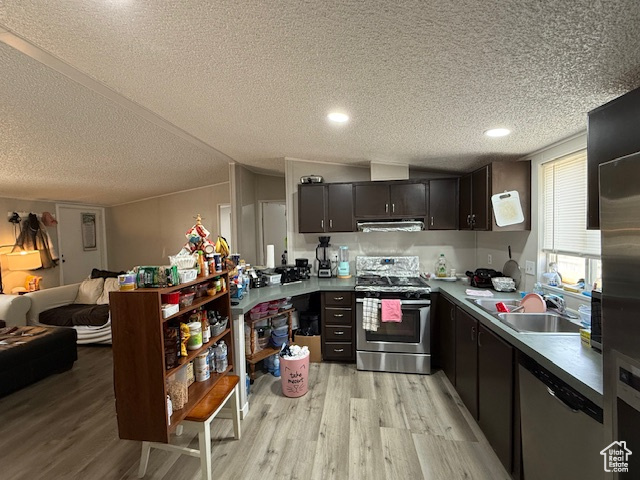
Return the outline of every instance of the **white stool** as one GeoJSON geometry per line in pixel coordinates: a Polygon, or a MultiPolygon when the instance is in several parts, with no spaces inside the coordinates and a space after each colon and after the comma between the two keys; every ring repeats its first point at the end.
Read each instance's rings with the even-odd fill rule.
{"type": "Polygon", "coordinates": [[[176,432],[179,436],[183,426],[197,431],[199,439],[199,449],[193,449],[170,444],[143,441],[138,475],[139,479],[145,476],[148,464],[150,449],[154,448],[181,453],[200,458],[203,480],[211,480],[211,441],[210,426],[212,421],[221,411],[225,412],[224,418],[233,418],[234,439],[240,439],[241,435],[240,422],[238,376],[232,375],[227,375],[219,381],[213,389],[191,410],[186,418],[177,428],[176,432]],[[228,401],[233,398],[233,402],[228,401]]]}

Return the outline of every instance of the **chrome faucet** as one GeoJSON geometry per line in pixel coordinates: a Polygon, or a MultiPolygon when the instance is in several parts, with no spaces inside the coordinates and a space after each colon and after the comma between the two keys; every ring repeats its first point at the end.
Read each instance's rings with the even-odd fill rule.
{"type": "Polygon", "coordinates": [[[545,301],[551,302],[559,315],[564,316],[571,319],[577,319],[578,316],[566,310],[566,301],[561,297],[554,295],[548,295],[544,297],[545,301]]]}
{"type": "Polygon", "coordinates": [[[548,301],[552,303],[559,314],[565,314],[566,312],[566,303],[564,299],[560,297],[553,295],[548,295],[544,297],[546,302],[547,301],[548,301]]]}

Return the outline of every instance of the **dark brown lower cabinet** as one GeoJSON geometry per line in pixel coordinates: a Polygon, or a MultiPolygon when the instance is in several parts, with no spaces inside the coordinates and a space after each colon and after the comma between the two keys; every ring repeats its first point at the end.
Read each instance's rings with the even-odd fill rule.
{"type": "Polygon", "coordinates": [[[456,309],[455,305],[441,294],[437,294],[435,302],[435,322],[432,322],[436,329],[433,337],[439,340],[434,346],[434,354],[437,364],[443,371],[453,385],[456,386],[456,321],[456,309]]]}
{"type": "Polygon", "coordinates": [[[455,362],[455,386],[458,393],[463,402],[473,417],[478,420],[478,349],[477,342],[478,324],[477,320],[462,310],[458,308],[456,312],[456,319],[455,323],[456,335],[455,362]]]}
{"type": "Polygon", "coordinates": [[[508,472],[512,472],[513,448],[513,428],[514,366],[514,348],[480,324],[478,330],[478,423],[498,457],[508,472]]]}

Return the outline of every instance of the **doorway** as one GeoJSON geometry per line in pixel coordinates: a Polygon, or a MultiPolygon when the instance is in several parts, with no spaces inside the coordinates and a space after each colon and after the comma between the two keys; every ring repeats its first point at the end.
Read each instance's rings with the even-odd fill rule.
{"type": "Polygon", "coordinates": [[[61,266],[60,275],[61,286],[80,282],[89,276],[93,268],[107,269],[106,237],[104,208],[100,207],[57,204],[56,213],[61,266]]]}
{"type": "Polygon", "coordinates": [[[259,235],[261,248],[260,249],[260,265],[266,265],[266,245],[274,245],[275,259],[276,266],[281,264],[282,254],[287,247],[286,230],[286,207],[284,199],[283,201],[260,201],[260,217],[259,226],[260,230],[259,235]]]}

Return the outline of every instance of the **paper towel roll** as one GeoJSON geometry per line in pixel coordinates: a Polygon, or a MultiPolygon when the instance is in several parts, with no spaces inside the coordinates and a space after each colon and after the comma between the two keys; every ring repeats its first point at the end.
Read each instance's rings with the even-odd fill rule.
{"type": "Polygon", "coordinates": [[[267,268],[275,268],[274,246],[275,245],[267,245],[267,253],[266,264],[267,268]]]}

